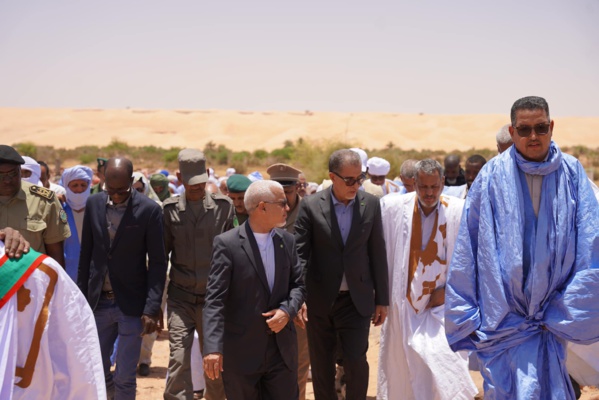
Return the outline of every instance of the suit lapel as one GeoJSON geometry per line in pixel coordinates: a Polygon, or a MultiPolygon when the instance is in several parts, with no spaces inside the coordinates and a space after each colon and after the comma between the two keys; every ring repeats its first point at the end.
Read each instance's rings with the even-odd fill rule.
{"type": "Polygon", "coordinates": [[[104,247],[106,253],[110,252],[110,236],[108,231],[107,210],[107,206],[108,196],[106,192],[102,192],[102,207],[100,207],[99,217],[99,221],[101,228],[104,247]]]}
{"type": "Polygon", "coordinates": [[[361,231],[360,227],[363,220],[363,216],[365,211],[365,203],[361,191],[358,191],[357,195],[356,195],[354,204],[352,212],[352,222],[349,234],[348,235],[348,239],[346,244],[349,243],[353,236],[357,234],[361,231]]]}
{"type": "Polygon", "coordinates": [[[273,242],[275,259],[275,278],[272,292],[272,296],[280,290],[286,290],[285,282],[288,281],[285,276],[282,275],[283,266],[286,262],[286,251],[283,240],[279,231],[274,231],[276,232],[273,238],[273,242]]]}
{"type": "Polygon", "coordinates": [[[341,248],[343,248],[343,242],[339,228],[338,222],[336,216],[334,207],[332,203],[332,186],[326,190],[322,191],[320,205],[323,215],[325,219],[328,224],[331,231],[331,235],[341,248]]]}
{"type": "Polygon", "coordinates": [[[255,270],[267,293],[270,293],[264,266],[259,252],[257,244],[249,226],[249,223],[246,221],[239,230],[241,243],[243,249],[246,253],[251,265],[255,270]]]}

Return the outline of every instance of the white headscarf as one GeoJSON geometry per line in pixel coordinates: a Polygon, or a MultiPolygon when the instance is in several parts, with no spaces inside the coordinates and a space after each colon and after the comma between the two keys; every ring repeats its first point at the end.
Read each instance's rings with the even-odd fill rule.
{"type": "Polygon", "coordinates": [[[89,167],[78,165],[64,170],[61,179],[61,185],[66,189],[66,201],[73,210],[80,210],[84,208],[91,191],[91,183],[93,176],[93,172],[89,167]],[[88,182],[88,188],[83,193],[74,193],[69,187],[69,183],[74,180],[84,180],[88,182]]]}
{"type": "Polygon", "coordinates": [[[43,186],[40,180],[41,174],[41,168],[38,162],[31,157],[25,156],[21,156],[26,163],[20,166],[22,170],[27,170],[31,172],[31,176],[27,178],[22,178],[22,180],[26,181],[35,185],[43,186]]]}
{"type": "Polygon", "coordinates": [[[143,184],[144,188],[143,194],[149,198],[161,204],[161,202],[158,196],[155,192],[146,176],[140,172],[134,172],[132,176],[134,185],[136,182],[140,182],[143,184]]]}

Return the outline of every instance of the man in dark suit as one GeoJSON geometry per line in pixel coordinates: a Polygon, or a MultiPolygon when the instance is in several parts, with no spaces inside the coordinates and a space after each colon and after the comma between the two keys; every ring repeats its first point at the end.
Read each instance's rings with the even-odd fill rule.
{"type": "Polygon", "coordinates": [[[334,152],[329,159],[329,175],[333,186],[302,201],[296,223],[296,238],[299,256],[303,267],[307,293],[308,335],[314,392],[316,399],[336,400],[335,381],[335,362],[337,345],[341,347],[347,386],[347,399],[365,400],[367,394],[369,374],[369,366],[366,358],[370,321],[377,327],[385,321],[389,301],[388,274],[385,245],[383,236],[380,204],[378,198],[358,189],[366,178],[361,168],[361,160],[358,154],[350,150],[343,149],[334,152]]]}
{"type": "Polygon", "coordinates": [[[298,399],[297,369],[297,343],[295,327],[292,321],[304,301],[304,285],[293,236],[280,228],[284,227],[289,209],[282,185],[273,181],[258,181],[251,184],[245,194],[244,202],[250,218],[245,223],[215,238],[203,316],[204,342],[204,370],[210,379],[215,379],[222,373],[227,400],[277,399],[298,399]]]}
{"type": "Polygon", "coordinates": [[[166,258],[164,249],[162,212],[159,205],[131,188],[133,167],[131,162],[124,158],[112,158],[106,163],[105,176],[105,191],[90,196],[87,202],[83,225],[78,277],[78,285],[94,311],[100,342],[108,396],[117,399],[134,399],[136,391],[136,368],[140,353],[141,335],[151,333],[160,328],[161,302],[166,276],[166,258]],[[117,335],[119,340],[116,358],[117,366],[114,377],[110,371],[110,358],[117,335]]]}

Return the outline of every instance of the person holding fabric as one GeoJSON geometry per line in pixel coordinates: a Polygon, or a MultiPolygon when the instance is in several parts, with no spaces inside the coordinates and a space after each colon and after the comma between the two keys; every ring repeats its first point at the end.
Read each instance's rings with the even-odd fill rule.
{"type": "Polygon", "coordinates": [[[554,121],[550,119],[548,104],[543,98],[532,96],[517,100],[512,106],[510,133],[514,146],[487,162],[474,182],[467,197],[458,238],[451,263],[446,290],[445,320],[447,339],[453,350],[474,350],[478,356],[484,381],[485,399],[575,399],[565,364],[567,340],[581,345],[599,341],[599,303],[596,296],[599,289],[599,208],[583,167],[574,157],[564,154],[552,139],[554,121]]]}
{"type": "Polygon", "coordinates": [[[450,348],[444,333],[443,308],[447,270],[457,235],[464,201],[453,197],[441,195],[444,184],[443,168],[436,160],[428,159],[417,162],[415,168],[415,192],[402,195],[385,196],[381,201],[383,229],[389,266],[389,277],[391,292],[390,311],[381,331],[377,399],[405,399],[472,399],[478,391],[469,374],[466,354],[454,353],[450,348]]]}
{"type": "Polygon", "coordinates": [[[92,311],[76,285],[55,260],[34,250],[28,250],[29,245],[19,233],[6,226],[0,233],[0,264],[0,345],[2,357],[0,361],[0,399],[7,400],[51,400],[106,399],[106,392],[101,364],[100,347],[92,311]]]}
{"type": "Polygon", "coordinates": [[[158,197],[161,202],[163,202],[171,196],[169,189],[169,181],[167,177],[161,173],[156,173],[150,176],[150,184],[152,188],[158,197]]]}
{"type": "Polygon", "coordinates": [[[66,190],[66,201],[64,208],[71,233],[71,236],[65,240],[64,248],[65,266],[68,275],[72,278],[74,282],[77,282],[77,277],[84,215],[86,203],[91,191],[91,181],[93,177],[93,172],[89,167],[78,165],[64,170],[61,181],[66,190]]]}

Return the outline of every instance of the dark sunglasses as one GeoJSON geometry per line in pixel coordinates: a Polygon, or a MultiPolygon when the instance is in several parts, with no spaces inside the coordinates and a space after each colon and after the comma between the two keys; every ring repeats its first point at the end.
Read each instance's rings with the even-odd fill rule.
{"type": "Polygon", "coordinates": [[[366,175],[367,174],[363,173],[361,175],[356,178],[352,177],[344,177],[340,175],[336,172],[334,171],[330,171],[345,182],[346,186],[352,186],[358,183],[358,185],[362,185],[363,183],[366,179],[366,175]]]}
{"type": "Polygon", "coordinates": [[[544,123],[540,124],[538,124],[533,127],[528,126],[514,127],[516,131],[520,137],[528,137],[531,135],[533,130],[538,135],[545,135],[549,132],[550,126],[550,124],[544,123]]]}
{"type": "Polygon", "coordinates": [[[263,201],[263,203],[272,204],[276,204],[282,207],[283,208],[284,208],[289,205],[286,199],[285,200],[273,201],[263,201]]]}

